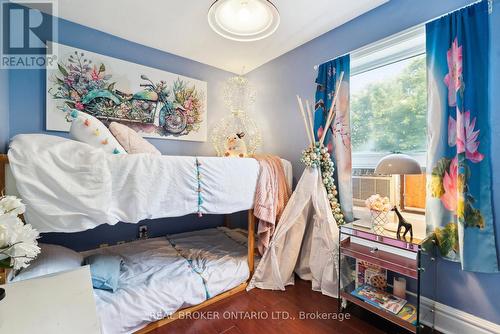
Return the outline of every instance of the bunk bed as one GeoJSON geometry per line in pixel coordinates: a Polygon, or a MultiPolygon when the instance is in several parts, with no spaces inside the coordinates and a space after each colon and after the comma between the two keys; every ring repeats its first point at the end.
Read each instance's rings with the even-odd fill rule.
{"type": "MultiPolygon", "coordinates": [[[[231,283],[224,283],[228,289],[216,289],[211,293],[207,293],[206,298],[201,299],[194,303],[184,303],[181,308],[170,314],[166,314],[160,319],[138,327],[136,333],[146,333],[178,319],[180,314],[185,315],[203,308],[211,304],[245,290],[254,270],[255,252],[255,242],[254,238],[256,221],[253,212],[253,200],[248,205],[248,198],[243,201],[233,193],[225,195],[220,192],[224,185],[208,196],[221,196],[229,202],[233,197],[236,205],[217,205],[213,203],[204,203],[198,195],[197,204],[176,212],[178,216],[191,213],[205,214],[227,214],[238,211],[248,210],[247,220],[248,226],[245,243],[240,242],[240,246],[246,247],[246,262],[248,266],[247,272],[239,272],[239,278],[244,277],[248,279],[241,284],[231,283]]],[[[133,156],[123,157],[112,157],[99,155],[97,159],[87,162],[88,157],[76,153],[77,159],[72,162],[79,163],[85,161],[87,166],[97,167],[98,159],[106,159],[106,166],[115,166],[116,170],[111,167],[111,173],[129,173],[128,178],[134,177],[135,172],[144,171],[144,161],[151,162],[147,159],[157,159],[158,164],[164,163],[163,167],[172,168],[176,166],[176,161],[184,161],[181,167],[194,162],[195,170],[190,172],[197,173],[199,182],[200,171],[199,166],[204,164],[208,165],[202,175],[208,175],[212,184],[224,184],[235,183],[232,179],[236,175],[227,170],[241,165],[243,160],[252,160],[250,159],[228,159],[220,158],[158,157],[154,158],[133,156]],[[128,166],[127,159],[132,162],[133,172],[128,166]],[[217,177],[224,178],[220,183],[217,177]],[[209,166],[215,166],[212,170],[209,166]]],[[[31,168],[36,165],[36,171],[31,170],[34,174],[35,179],[40,177],[45,172],[55,172],[49,160],[55,157],[46,154],[44,159],[39,158],[47,152],[57,152],[58,148],[53,148],[58,146],[62,151],[57,153],[70,154],[76,150],[71,145],[82,145],[74,142],[68,146],[68,139],[52,138],[54,142],[48,147],[41,147],[40,141],[35,137],[28,137],[33,135],[22,135],[21,140],[13,140],[9,152],[11,159],[27,159],[21,163],[16,165],[26,169],[26,161],[34,162],[31,168]],[[15,146],[24,140],[22,150],[15,146]]],[[[30,202],[37,201],[32,196],[41,196],[42,194],[28,187],[26,183],[20,184],[12,174],[20,173],[21,168],[14,172],[9,164],[9,156],[0,154],[0,189],[6,189],[7,194],[17,195],[24,199],[28,198],[26,217],[28,222],[37,228],[36,220],[40,218],[43,222],[44,217],[35,211],[29,211],[34,205],[30,206],[30,202]]],[[[71,228],[63,224],[61,229],[45,224],[40,225],[42,232],[61,231],[68,228],[69,233],[95,227],[90,223],[93,217],[76,215],[79,220],[84,222],[76,228],[71,228]]],[[[112,216],[106,216],[102,223],[107,219],[111,219],[112,224],[117,222],[123,217],[133,217],[136,221],[128,221],[132,223],[137,222],[141,219],[148,218],[160,218],[150,213],[139,213],[134,212],[130,216],[107,206],[105,211],[112,212],[112,216]]],[[[225,189],[248,191],[247,187],[240,180],[239,185],[232,184],[225,189]]],[[[166,241],[175,248],[176,242],[164,238],[160,240],[151,240],[166,247],[166,241]]],[[[247,181],[254,182],[258,174],[258,164],[256,173],[254,169],[247,175],[247,181]],[[254,178],[249,176],[257,173],[254,178]]],[[[126,199],[130,200],[130,195],[123,198],[112,198],[110,201],[123,205],[126,199]]],[[[288,182],[291,183],[291,166],[286,166],[288,182]]],[[[123,191],[110,191],[111,196],[123,196],[123,191]]],[[[73,179],[63,180],[74,186],[77,182],[73,179]]],[[[96,298],[102,307],[104,298],[96,298]]],[[[124,181],[121,179],[113,179],[112,182],[118,183],[124,181]]],[[[64,201],[65,199],[55,195],[57,201],[64,201]]],[[[72,166],[65,164],[65,168],[71,170],[72,166]]],[[[89,252],[100,252],[104,250],[98,249],[89,252]]],[[[46,186],[50,186],[50,182],[55,182],[53,177],[50,181],[46,186]]],[[[53,184],[56,188],[62,185],[57,183],[53,184]]],[[[166,211],[160,210],[154,213],[162,213],[166,211]]],[[[81,146],[77,149],[89,149],[81,146]]],[[[90,152],[89,154],[102,154],[95,152],[90,152]]],[[[139,180],[133,180],[137,186],[139,180]]],[[[69,193],[65,193],[65,197],[71,196],[69,193]]],[[[71,189],[78,192],[78,187],[71,189]]],[[[106,252],[114,250],[110,247],[106,252]]],[[[201,185],[198,184],[198,194],[201,185]]],[[[177,239],[182,236],[172,236],[177,239]]],[[[145,201],[150,200],[146,195],[145,201]]],[[[50,217],[57,221],[57,217],[50,217]]],[[[45,194],[50,196],[50,191],[45,194]]],[[[186,200],[183,196],[180,200],[186,200]]],[[[247,165],[252,164],[247,161],[247,165]]],[[[289,161],[284,163],[289,165],[289,161]]],[[[180,253],[182,250],[177,249],[180,253]]],[[[30,172],[26,170],[22,172],[30,172]]]]}

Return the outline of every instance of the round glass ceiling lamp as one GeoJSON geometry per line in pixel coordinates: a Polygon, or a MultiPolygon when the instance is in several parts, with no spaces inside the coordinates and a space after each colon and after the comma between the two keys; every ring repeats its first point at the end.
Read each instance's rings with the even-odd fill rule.
{"type": "Polygon", "coordinates": [[[277,9],[269,0],[217,0],[211,6],[208,13],[208,22],[212,29],[217,33],[226,38],[237,41],[256,41],[267,37],[274,33],[278,27],[280,22],[280,17],[277,9]]]}

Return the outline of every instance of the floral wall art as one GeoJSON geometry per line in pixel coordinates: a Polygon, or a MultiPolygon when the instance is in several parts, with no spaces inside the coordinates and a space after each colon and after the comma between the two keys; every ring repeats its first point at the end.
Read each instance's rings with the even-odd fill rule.
{"type": "Polygon", "coordinates": [[[95,116],[106,124],[112,121],[122,123],[132,128],[145,137],[197,141],[206,141],[207,127],[207,83],[202,81],[79,49],[60,44],[54,43],[59,51],[58,69],[47,70],[46,126],[47,130],[62,131],[69,131],[70,125],[67,115],[67,110],[76,109],[95,116]]]}

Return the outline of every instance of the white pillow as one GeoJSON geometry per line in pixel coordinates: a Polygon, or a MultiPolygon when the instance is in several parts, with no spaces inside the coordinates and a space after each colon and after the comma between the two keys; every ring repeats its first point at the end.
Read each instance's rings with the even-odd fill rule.
{"type": "Polygon", "coordinates": [[[72,110],[70,113],[72,119],[72,123],[70,129],[70,137],[75,140],[86,143],[97,148],[101,148],[106,152],[115,154],[126,153],[124,149],[115,138],[104,124],[99,120],[93,116],[77,110],[72,110]]]}
{"type": "Polygon", "coordinates": [[[30,264],[27,268],[22,269],[14,278],[10,277],[9,281],[12,282],[20,281],[50,274],[74,269],[82,266],[83,260],[83,256],[79,253],[65,247],[57,245],[45,244],[39,244],[41,252],[30,264]]]}

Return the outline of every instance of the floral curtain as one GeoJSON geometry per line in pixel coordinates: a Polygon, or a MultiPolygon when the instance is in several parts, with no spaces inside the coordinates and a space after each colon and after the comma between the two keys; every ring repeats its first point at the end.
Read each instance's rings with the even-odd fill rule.
{"type": "Polygon", "coordinates": [[[489,37],[488,22],[489,18],[487,0],[452,13],[427,24],[426,29],[427,38],[428,96],[428,132],[429,140],[427,170],[429,182],[426,213],[428,232],[435,233],[438,247],[442,256],[455,261],[460,261],[464,270],[483,272],[497,272],[499,268],[493,222],[491,192],[490,146],[491,134],[489,128],[488,83],[489,37]]]}
{"type": "Polygon", "coordinates": [[[327,147],[333,161],[335,169],[334,174],[335,184],[338,190],[338,195],[341,208],[345,221],[349,222],[353,220],[352,181],[352,169],[349,102],[350,57],[346,55],[330,61],[319,66],[316,82],[317,86],[315,97],[314,128],[315,136],[317,141],[322,135],[330,107],[332,103],[338,81],[341,73],[344,72],[343,80],[339,88],[339,93],[336,105],[335,113],[335,117],[327,131],[324,142],[327,147]]]}

